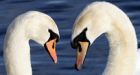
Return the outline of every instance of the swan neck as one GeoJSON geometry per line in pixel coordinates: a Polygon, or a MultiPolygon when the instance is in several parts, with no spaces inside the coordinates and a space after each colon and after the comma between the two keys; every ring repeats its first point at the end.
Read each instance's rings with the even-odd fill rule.
{"type": "Polygon", "coordinates": [[[136,55],[137,51],[137,42],[135,32],[133,28],[133,27],[127,29],[127,31],[125,28],[124,30],[122,26],[119,30],[117,29],[113,29],[113,31],[108,32],[107,35],[109,41],[110,47],[110,49],[108,59],[107,66],[103,75],[136,75],[134,74],[135,72],[136,56],[137,54],[136,55]]]}
{"type": "Polygon", "coordinates": [[[13,32],[12,34],[8,34],[11,32],[7,32],[5,39],[4,52],[5,66],[6,64],[7,75],[32,75],[31,66],[30,55],[30,51],[29,42],[28,44],[29,40],[25,38],[24,34],[19,31],[20,32],[15,33],[13,32]]]}

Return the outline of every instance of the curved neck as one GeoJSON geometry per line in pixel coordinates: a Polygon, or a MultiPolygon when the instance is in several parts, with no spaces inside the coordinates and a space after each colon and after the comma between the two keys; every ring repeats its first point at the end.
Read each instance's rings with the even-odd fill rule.
{"type": "Polygon", "coordinates": [[[24,33],[23,35],[21,31],[20,33],[20,30],[16,33],[13,32],[12,34],[8,34],[12,32],[9,32],[7,33],[5,39],[4,52],[5,66],[6,64],[7,75],[32,75],[31,63],[30,58],[30,51],[29,42],[28,44],[29,40],[25,38],[24,33]]]}
{"type": "Polygon", "coordinates": [[[132,25],[128,25],[128,27],[127,27],[123,25],[120,25],[122,26],[118,28],[116,27],[112,28],[112,30],[108,32],[107,31],[107,35],[110,45],[110,50],[108,59],[107,66],[105,70],[103,75],[136,75],[134,74],[135,72],[135,65],[136,61],[137,45],[137,41],[134,28],[133,29],[132,25]]]}

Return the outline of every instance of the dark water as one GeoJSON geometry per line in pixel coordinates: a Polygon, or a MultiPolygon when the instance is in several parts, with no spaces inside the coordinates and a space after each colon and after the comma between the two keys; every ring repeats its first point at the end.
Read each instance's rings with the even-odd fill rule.
{"type": "MultiPolygon", "coordinates": [[[[94,2],[94,0],[0,0],[0,75],[6,75],[6,72],[4,67],[3,56],[3,42],[5,34],[7,27],[16,16],[29,10],[35,10],[43,12],[49,14],[56,22],[59,28],[61,36],[60,42],[57,45],[58,60],[58,64],[54,64],[51,60],[49,56],[44,52],[44,48],[32,41],[30,42],[31,50],[31,57],[32,61],[33,75],[101,75],[105,67],[107,59],[108,53],[108,43],[104,35],[103,35],[96,40],[94,44],[90,47],[86,60],[85,59],[84,69],[80,71],[75,71],[74,67],[76,52],[75,50],[71,48],[70,43],[71,32],[74,21],[77,16],[84,7],[92,2],[94,2]]],[[[135,27],[137,35],[137,37],[140,41],[140,1],[138,0],[107,0],[112,3],[113,3],[123,10],[123,11],[127,13],[135,27]]]]}

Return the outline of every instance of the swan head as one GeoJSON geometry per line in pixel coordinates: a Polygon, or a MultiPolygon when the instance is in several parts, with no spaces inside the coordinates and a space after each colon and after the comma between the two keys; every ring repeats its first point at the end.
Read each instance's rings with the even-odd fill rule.
{"type": "MultiPolygon", "coordinates": [[[[38,17],[33,18],[32,16],[31,19],[30,26],[29,24],[25,29],[27,34],[28,39],[34,40],[36,42],[40,44],[45,47],[46,50],[49,54],[54,62],[55,63],[57,63],[57,56],[55,48],[56,50],[56,44],[59,40],[60,37],[59,32],[59,31],[56,24],[53,20],[52,18],[45,14],[37,12],[33,13],[38,17]]],[[[29,19],[30,19],[29,17],[28,19],[29,19]]]]}
{"type": "Polygon", "coordinates": [[[79,70],[81,69],[85,59],[86,54],[90,45],[94,42],[97,37],[99,37],[99,36],[107,31],[107,26],[108,28],[107,24],[105,27],[104,22],[98,21],[102,19],[100,16],[94,19],[93,16],[94,16],[91,12],[87,12],[83,11],[85,12],[81,14],[76,21],[74,25],[73,31],[72,34],[71,44],[72,48],[77,49],[76,65],[75,66],[76,69],[79,70]]]}
{"type": "Polygon", "coordinates": [[[56,47],[56,43],[57,43],[59,39],[59,35],[55,33],[51,30],[49,30],[50,36],[48,40],[44,43],[44,47],[47,51],[51,57],[55,64],[56,62],[57,64],[57,60],[56,47]]]}
{"type": "Polygon", "coordinates": [[[86,27],[83,31],[82,29],[82,32],[74,38],[72,39],[71,44],[72,48],[77,49],[77,54],[76,61],[75,68],[78,70],[82,69],[82,66],[84,62],[87,51],[90,45],[90,41],[87,37],[87,29],[86,27]]]}
{"type": "Polygon", "coordinates": [[[35,37],[34,35],[30,35],[33,37],[31,39],[35,41],[43,46],[44,46],[45,50],[47,51],[54,62],[55,63],[57,63],[57,59],[56,48],[56,44],[59,40],[59,34],[54,31],[50,29],[46,30],[48,29],[45,30],[43,31],[43,28],[42,28],[41,32],[42,30],[43,32],[41,33],[35,34],[35,37]]]}

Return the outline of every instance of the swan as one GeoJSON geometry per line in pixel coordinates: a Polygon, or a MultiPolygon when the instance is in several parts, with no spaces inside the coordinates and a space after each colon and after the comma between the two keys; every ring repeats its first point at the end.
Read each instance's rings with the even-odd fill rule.
{"type": "Polygon", "coordinates": [[[32,75],[32,71],[30,57],[30,52],[29,41],[30,39],[35,41],[45,47],[49,53],[49,54],[52,58],[55,64],[56,62],[57,64],[57,56],[55,51],[56,43],[59,39],[59,32],[55,22],[54,22],[52,18],[45,14],[38,11],[29,11],[25,13],[18,16],[9,26],[6,33],[4,43],[4,57],[7,74],[8,75],[32,75]]]}
{"type": "Polygon", "coordinates": [[[107,65],[102,75],[140,75],[140,49],[138,52],[137,45],[137,40],[135,30],[130,20],[126,14],[120,9],[116,6],[108,2],[94,2],[90,4],[82,11],[82,12],[76,20],[74,24],[71,40],[71,44],[74,49],[77,49],[76,65],[75,66],[77,70],[78,70],[82,69],[82,65],[83,65],[86,54],[87,51],[89,47],[101,34],[105,33],[106,36],[109,42],[109,48],[110,46],[109,54],[108,58],[107,65]]]}

